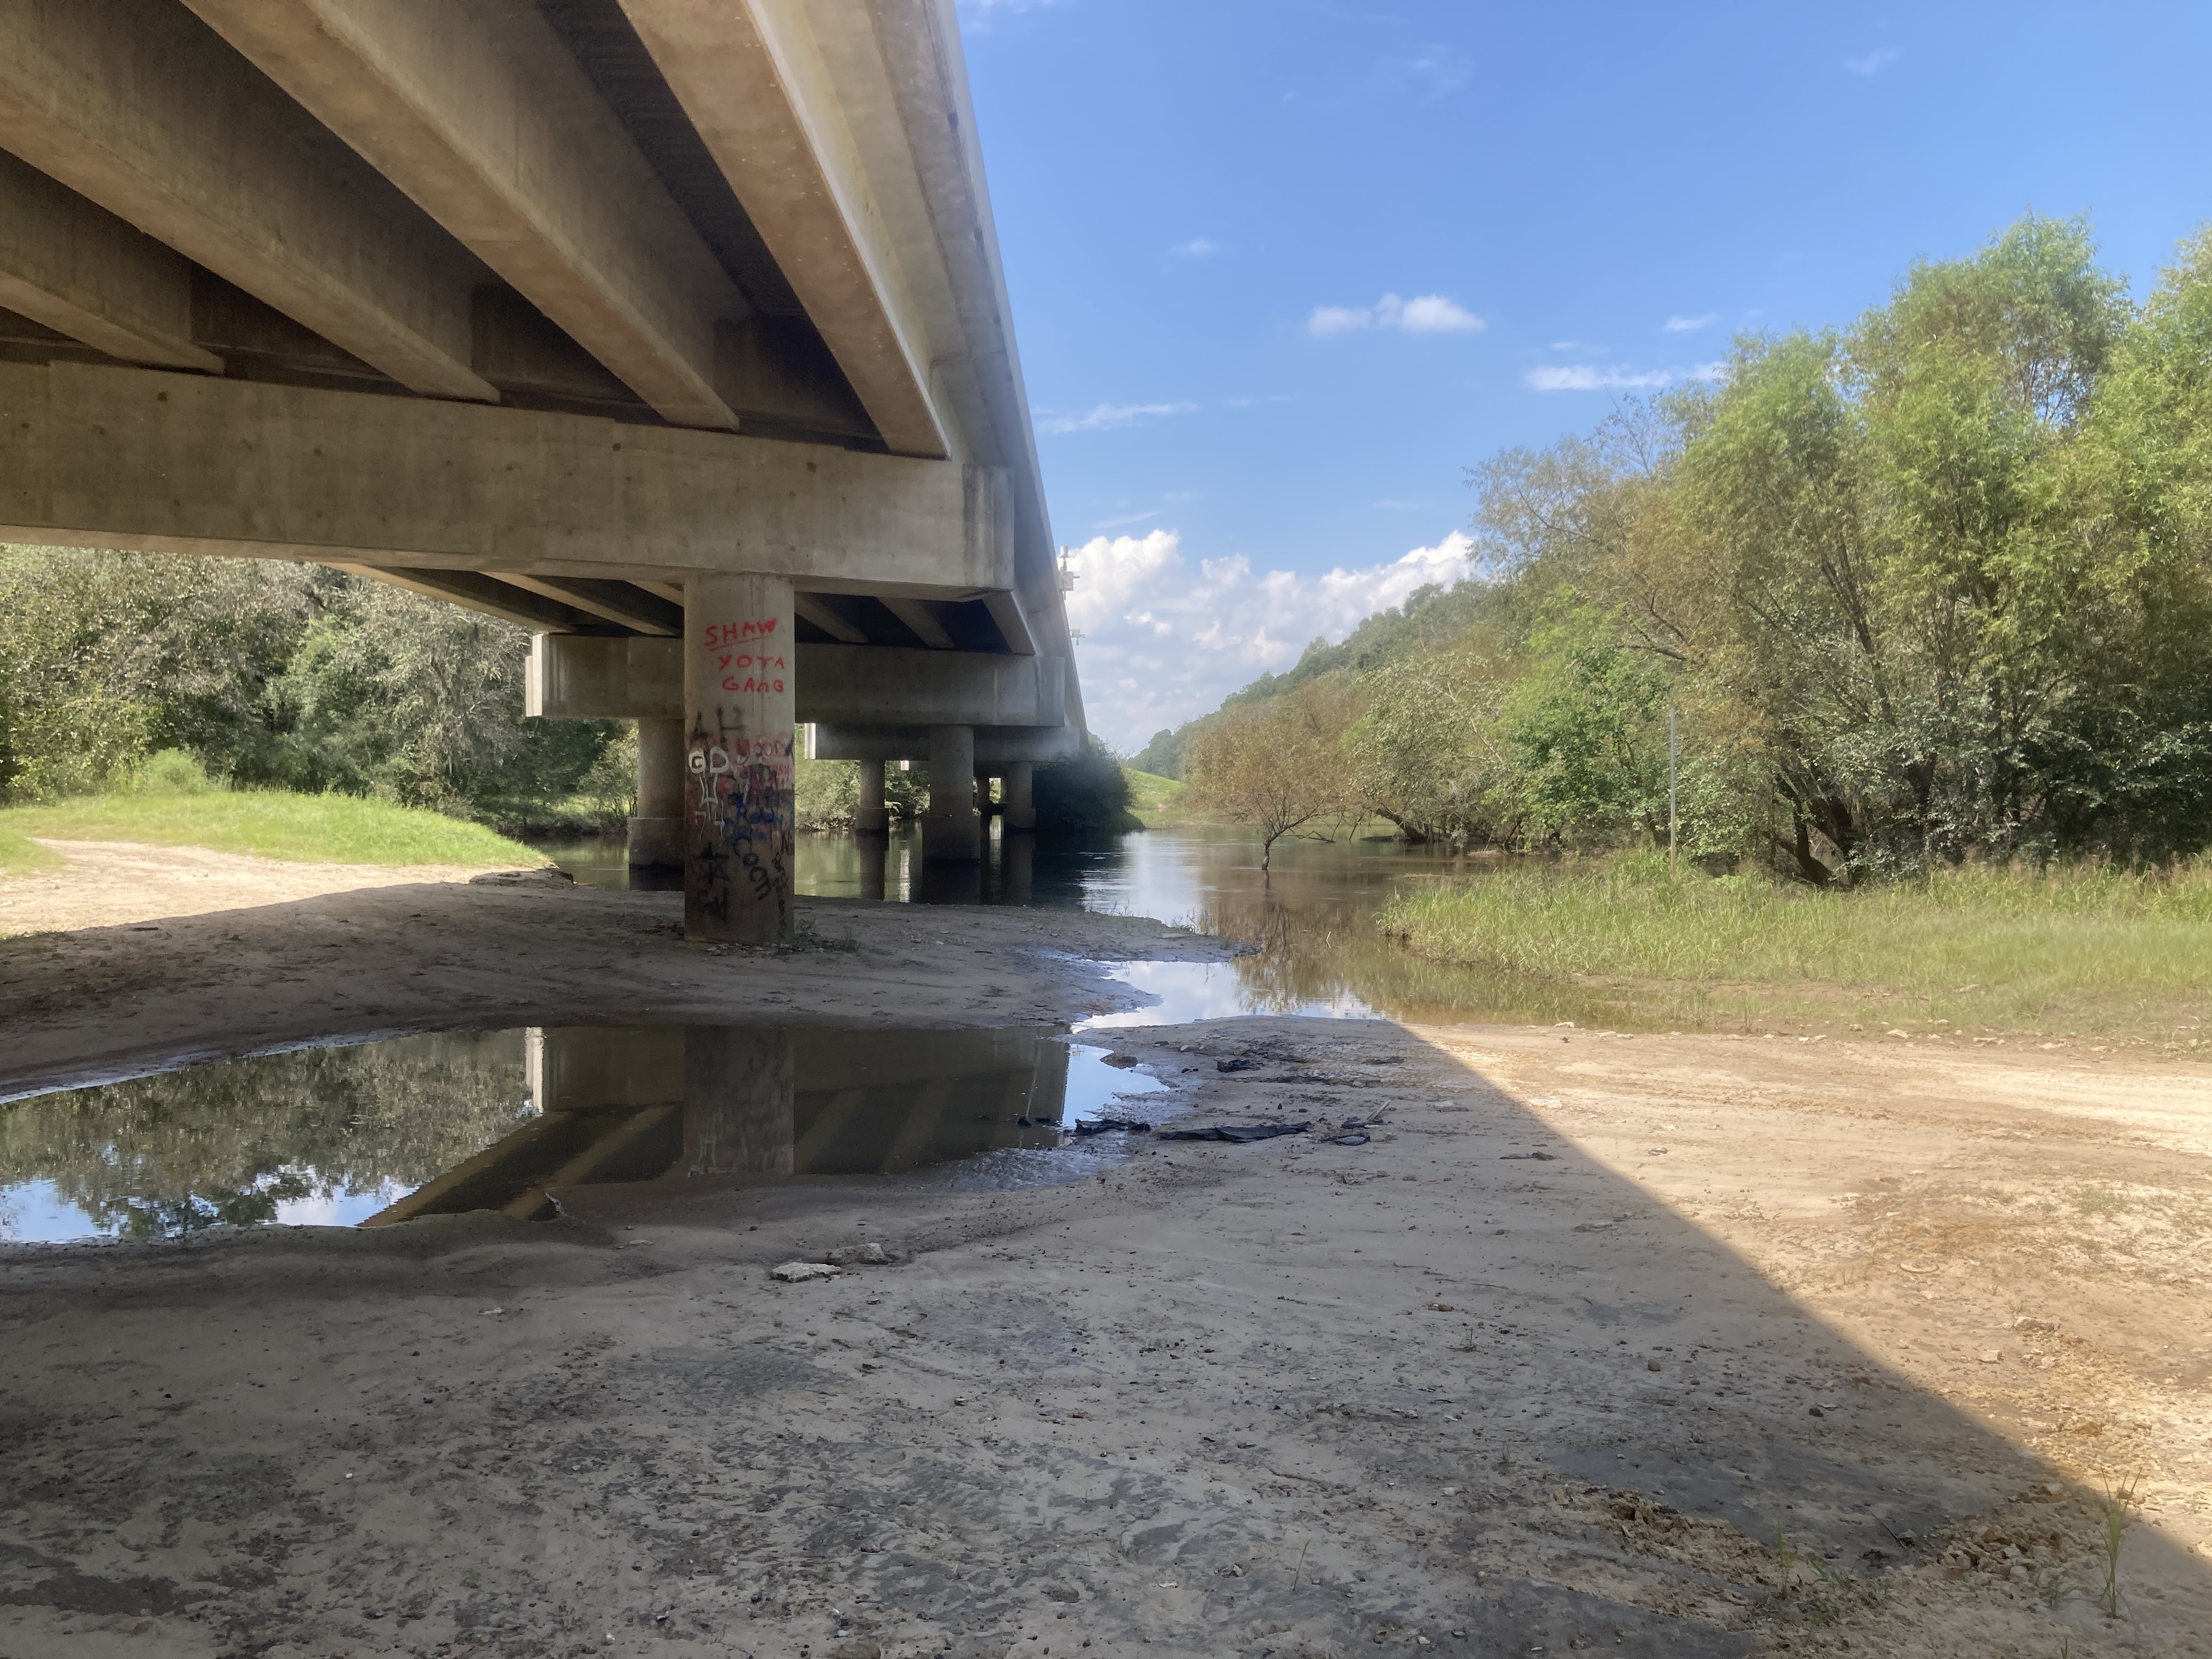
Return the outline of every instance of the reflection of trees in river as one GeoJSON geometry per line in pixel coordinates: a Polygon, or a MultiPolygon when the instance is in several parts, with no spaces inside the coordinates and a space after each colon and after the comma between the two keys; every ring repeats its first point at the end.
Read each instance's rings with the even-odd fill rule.
{"type": "Polygon", "coordinates": [[[497,1139],[526,1115],[522,1035],[514,1032],[441,1034],[368,1045],[267,1055],[0,1105],[0,1185],[45,1180],[104,1232],[127,1238],[171,1236],[213,1224],[267,1223],[283,1203],[371,1194],[390,1186],[415,1187],[497,1139]]]}

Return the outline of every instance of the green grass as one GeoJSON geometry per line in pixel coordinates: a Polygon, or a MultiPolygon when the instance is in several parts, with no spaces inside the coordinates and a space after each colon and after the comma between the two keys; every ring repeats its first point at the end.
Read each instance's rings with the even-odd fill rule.
{"type": "Polygon", "coordinates": [[[1123,766],[1131,790],[1130,808],[1150,828],[1164,828],[1191,817],[1179,809],[1178,803],[1187,787],[1183,781],[1123,766]]]}
{"type": "Polygon", "coordinates": [[[383,866],[434,864],[535,867],[549,862],[542,854],[483,827],[430,811],[346,795],[306,795],[272,791],[214,791],[173,793],[153,791],[77,798],[0,811],[0,874],[14,874],[53,858],[30,842],[29,837],[195,847],[283,860],[383,866]]]}
{"type": "Polygon", "coordinates": [[[62,862],[58,855],[32,842],[26,834],[9,823],[5,814],[0,814],[0,879],[42,868],[53,867],[62,862]]]}
{"type": "Polygon", "coordinates": [[[1574,989],[1620,1023],[1717,1026],[1782,1024],[1909,1028],[1914,1034],[1990,1032],[2117,1033],[2187,1041],[2212,1010],[2212,867],[2144,876],[2099,868],[2045,874],[1975,867],[1923,881],[1847,892],[1784,887],[1761,877],[1669,876],[1662,859],[1643,856],[1600,862],[1509,866],[1394,898],[1379,924],[1415,956],[1574,989]]]}

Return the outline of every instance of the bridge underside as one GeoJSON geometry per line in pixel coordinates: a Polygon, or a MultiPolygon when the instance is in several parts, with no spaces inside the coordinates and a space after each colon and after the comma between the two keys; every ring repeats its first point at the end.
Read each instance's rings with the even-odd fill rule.
{"type": "Polygon", "coordinates": [[[689,925],[702,935],[771,937],[787,920],[794,723],[819,720],[835,753],[933,760],[933,852],[972,859],[978,843],[965,777],[986,764],[1025,795],[1027,765],[1080,745],[1082,710],[950,0],[0,0],[0,538],[35,544],[317,561],[503,618],[538,633],[540,713],[641,720],[639,858],[686,863],[689,925]]]}

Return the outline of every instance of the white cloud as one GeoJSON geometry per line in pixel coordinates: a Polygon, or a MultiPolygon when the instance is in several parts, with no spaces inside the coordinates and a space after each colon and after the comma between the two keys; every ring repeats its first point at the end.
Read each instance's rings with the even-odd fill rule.
{"type": "Polygon", "coordinates": [[[1663,325],[1667,332],[1687,332],[1697,331],[1711,325],[1718,319],[1717,313],[1706,313],[1695,317],[1669,316],[1663,325]]]}
{"type": "Polygon", "coordinates": [[[1523,383],[1531,389],[1546,392],[1607,390],[1651,390],[1689,381],[1713,383],[1727,379],[1728,365],[1723,360],[1695,365],[1643,370],[1594,365],[1540,366],[1524,371],[1523,383]]]}
{"type": "Polygon", "coordinates": [[[1543,366],[1528,370],[1523,377],[1525,385],[1539,392],[1571,392],[1609,389],[1638,389],[1661,387],[1670,384],[1675,376],[1674,371],[1664,369],[1641,371],[1586,365],[1543,366]]]}
{"type": "Polygon", "coordinates": [[[1314,637],[1340,641],[1368,614],[1396,605],[1420,586],[1462,580],[1474,573],[1476,548],[1472,538],[1458,531],[1386,563],[1308,576],[1284,570],[1255,571],[1242,555],[1189,563],[1175,530],[1155,530],[1143,536],[1098,537],[1070,552],[1077,582],[1066,602],[1070,623],[1085,635],[1078,646],[1087,714],[1102,736],[1125,750],[1139,746],[1158,728],[1176,725],[1214,708],[1224,696],[1259,676],[1291,665],[1314,637]]]}
{"type": "Polygon", "coordinates": [[[958,0],[958,11],[964,18],[979,27],[987,27],[994,15],[1002,14],[1017,14],[1057,8],[1067,3],[1069,0],[958,0]]]}
{"type": "Polygon", "coordinates": [[[1060,434],[1114,429],[1125,427],[1142,419],[1169,416],[1196,411],[1196,404],[1182,402],[1168,404],[1101,404],[1083,413],[1041,413],[1036,422],[1040,429],[1047,434],[1060,434]]]}
{"type": "Polygon", "coordinates": [[[1307,323],[1308,331],[1316,337],[1326,337],[1371,327],[1375,319],[1372,309],[1322,306],[1315,307],[1310,314],[1307,323]]]}
{"type": "Polygon", "coordinates": [[[1872,76],[1902,57],[1901,52],[1896,49],[1880,49],[1842,60],[1844,68],[1850,73],[1864,76],[1872,76]]]}
{"type": "Polygon", "coordinates": [[[1391,292],[1383,295],[1374,306],[1354,307],[1322,306],[1315,307],[1307,319],[1308,331],[1316,337],[1329,337],[1344,333],[1375,329],[1394,329],[1414,334],[1479,331],[1486,327],[1483,320],[1444,295],[1429,295],[1407,300],[1391,292]]]}
{"type": "Polygon", "coordinates": [[[1139,523],[1160,516],[1163,509],[1154,509],[1147,511],[1094,522],[1093,528],[1098,530],[1108,530],[1139,523]]]}
{"type": "Polygon", "coordinates": [[[1472,77],[1472,64],[1464,55],[1446,46],[1431,44],[1402,64],[1403,73],[1414,84],[1425,89],[1428,98],[1442,97],[1462,88],[1472,77]]]}
{"type": "Polygon", "coordinates": [[[1410,54],[1382,58],[1350,92],[1351,99],[1365,100],[1385,97],[1410,98],[1425,104],[1462,90],[1473,77],[1473,64],[1468,57],[1446,45],[1429,44],[1410,54]]]}
{"type": "Polygon", "coordinates": [[[1171,257],[1191,259],[1208,258],[1220,251],[1218,244],[1205,237],[1198,237],[1175,246],[1169,251],[1171,257]]]}

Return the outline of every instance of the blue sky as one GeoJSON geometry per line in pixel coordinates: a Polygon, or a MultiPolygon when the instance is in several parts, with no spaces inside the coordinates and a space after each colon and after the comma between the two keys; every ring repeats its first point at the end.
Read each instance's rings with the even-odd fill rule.
{"type": "Polygon", "coordinates": [[[2212,8],[2166,4],[1836,6],[1354,3],[1352,0],[962,0],[966,48],[1057,538],[1083,550],[1073,611],[1092,726],[1127,749],[1427,579],[1464,569],[1468,466],[1507,445],[1541,445],[1601,418],[1619,389],[1674,381],[1718,359],[1735,330],[1840,323],[1881,300],[1911,259],[1963,255],[2025,210],[2090,216],[2108,264],[2146,287],[2179,238],[2212,216],[2212,8]]]}

